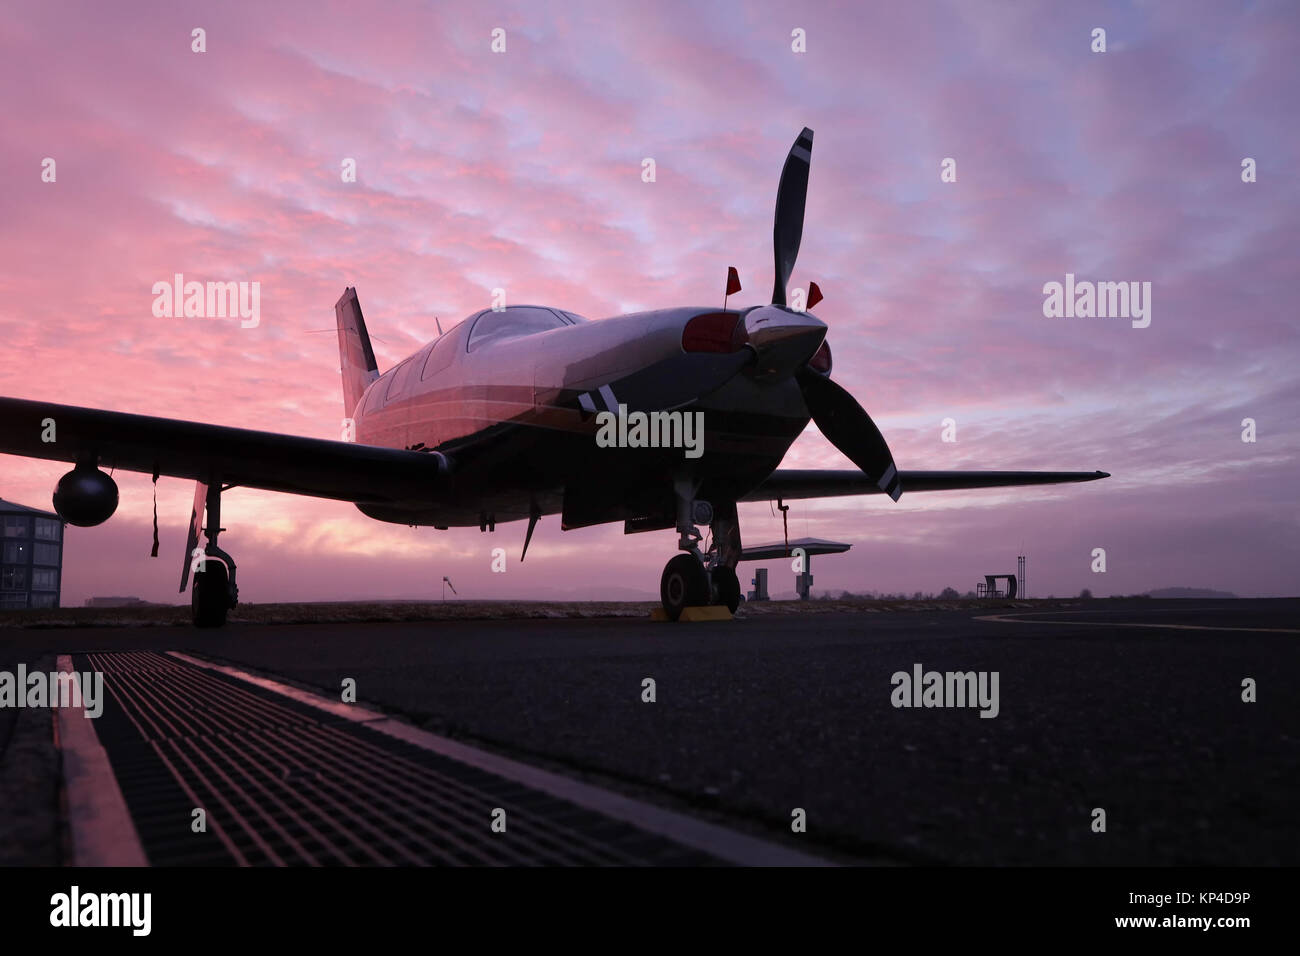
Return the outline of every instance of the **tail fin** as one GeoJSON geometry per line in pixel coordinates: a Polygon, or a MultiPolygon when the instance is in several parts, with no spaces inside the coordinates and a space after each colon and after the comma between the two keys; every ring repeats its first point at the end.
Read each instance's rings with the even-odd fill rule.
{"type": "Polygon", "coordinates": [[[355,289],[349,286],[335,305],[339,341],[340,361],[344,399],[344,417],[352,417],[358,403],[367,387],[379,377],[377,365],[355,289]]]}

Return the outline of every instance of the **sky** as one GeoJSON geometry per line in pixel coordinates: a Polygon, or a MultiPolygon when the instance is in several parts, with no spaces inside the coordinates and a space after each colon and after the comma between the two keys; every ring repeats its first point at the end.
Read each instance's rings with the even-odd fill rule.
{"type": "MultiPolygon", "coordinates": [[[[792,502],[788,533],[851,542],[849,553],[816,559],[814,591],[965,591],[1027,554],[1030,595],[1125,594],[1172,586],[1209,587],[1249,596],[1300,594],[1297,267],[1300,213],[1300,7],[1288,2],[998,3],[389,2],[177,3],[132,6],[51,1],[0,10],[0,395],[338,439],[342,409],[333,305],[346,286],[356,286],[384,370],[506,288],[509,301],[552,304],[596,319],[648,308],[718,303],[731,264],[746,286],[731,305],[765,302],[770,293],[772,212],[781,163],[803,125],[816,131],[806,221],[794,284],[819,283],[838,381],[853,393],[885,433],[900,469],[1105,469],[1111,479],[1083,485],[792,502]],[[179,273],[199,281],[259,281],[261,321],[154,317],[152,285],[179,273]],[[1081,280],[1151,282],[1149,327],[1116,318],[1045,316],[1043,285],[1081,280]],[[955,182],[941,181],[944,159],[955,160],[955,182]]],[[[618,525],[561,533],[558,516],[544,518],[522,566],[523,523],[444,532],[375,523],[350,505],[239,489],[224,495],[222,545],[236,557],[243,601],[440,597],[445,574],[463,598],[651,598],[676,541],[672,531],[624,537],[618,525]],[[507,572],[491,572],[491,548],[507,548],[507,572]]],[[[157,485],[161,553],[150,559],[153,490],[148,476],[117,473],[122,505],[100,528],[68,528],[62,603],[108,594],[174,602],[193,485],[164,477],[157,485]]],[[[64,465],[0,455],[0,497],[45,509],[64,465]]],[[[786,456],[785,467],[852,467],[811,425],[786,456]]],[[[740,506],[746,543],[781,540],[781,517],[765,503],[740,506]]],[[[773,593],[793,590],[793,572],[769,561],[773,593]]]]}

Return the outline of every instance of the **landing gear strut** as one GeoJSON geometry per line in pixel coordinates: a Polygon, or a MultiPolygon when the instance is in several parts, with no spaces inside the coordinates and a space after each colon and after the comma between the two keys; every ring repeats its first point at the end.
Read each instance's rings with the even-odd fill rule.
{"type": "Polygon", "coordinates": [[[226,620],[227,611],[237,604],[238,589],[236,581],[236,565],[233,558],[217,545],[220,530],[220,498],[222,489],[219,482],[207,487],[206,504],[207,525],[204,530],[207,542],[193,575],[192,598],[192,621],[197,628],[222,627],[226,620]]]}
{"type": "Polygon", "coordinates": [[[669,620],[677,620],[686,606],[723,605],[734,614],[740,603],[740,586],[735,570],[742,550],[735,502],[726,502],[716,508],[708,502],[694,498],[698,487],[694,482],[685,479],[676,481],[678,547],[682,552],[669,561],[661,578],[661,602],[669,620]],[[698,546],[702,536],[696,524],[708,524],[712,533],[708,552],[702,552],[698,546]]]}

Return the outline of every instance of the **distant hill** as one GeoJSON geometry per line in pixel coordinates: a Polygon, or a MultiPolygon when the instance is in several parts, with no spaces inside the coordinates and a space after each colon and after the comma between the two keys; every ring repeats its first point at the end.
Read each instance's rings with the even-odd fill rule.
{"type": "Polygon", "coordinates": [[[1148,596],[1154,598],[1179,599],[1204,599],[1208,598],[1223,599],[1234,599],[1239,597],[1233,593],[1202,588],[1172,587],[1148,591],[1148,596]]]}
{"type": "MultiPolygon", "coordinates": [[[[499,603],[541,601],[622,602],[659,601],[659,592],[629,587],[594,585],[588,587],[563,589],[559,588],[537,587],[524,592],[504,595],[494,591],[488,596],[467,586],[462,586],[459,594],[446,590],[446,601],[453,602],[499,603]]],[[[359,595],[329,602],[317,601],[301,603],[377,603],[392,602],[441,603],[440,590],[435,587],[432,593],[414,596],[369,596],[359,595]]]]}
{"type": "Polygon", "coordinates": [[[85,607],[108,608],[135,607],[146,607],[163,606],[152,602],[146,601],[134,596],[93,596],[86,599],[84,603],[85,607]]]}

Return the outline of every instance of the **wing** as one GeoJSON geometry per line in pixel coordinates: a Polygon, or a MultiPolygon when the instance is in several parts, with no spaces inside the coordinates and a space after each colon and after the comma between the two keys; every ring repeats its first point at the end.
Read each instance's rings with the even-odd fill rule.
{"type": "MultiPolygon", "coordinates": [[[[1110,477],[1106,472],[1024,471],[899,471],[899,482],[903,493],[1049,484],[1090,481],[1110,477]]],[[[848,496],[883,493],[880,487],[859,470],[777,470],[756,488],[741,498],[742,501],[761,501],[848,496]]]]}
{"type": "Polygon", "coordinates": [[[448,485],[447,460],[439,454],[403,450],[9,398],[0,398],[0,453],[75,463],[83,457],[97,455],[101,467],[235,485],[286,493],[364,503],[384,503],[403,499],[429,500],[448,485]],[[46,422],[53,421],[53,441],[42,440],[49,433],[46,422]]]}

